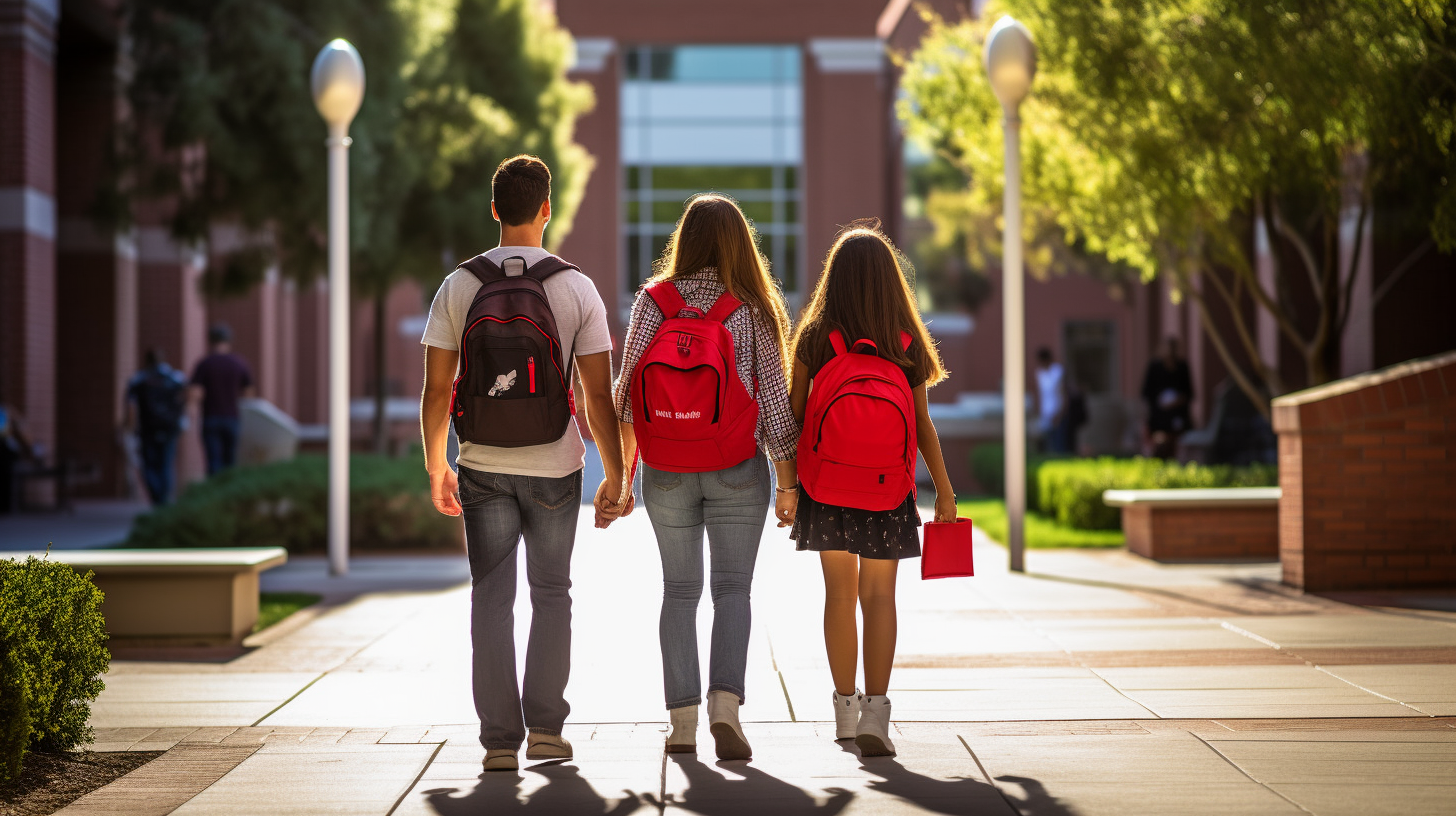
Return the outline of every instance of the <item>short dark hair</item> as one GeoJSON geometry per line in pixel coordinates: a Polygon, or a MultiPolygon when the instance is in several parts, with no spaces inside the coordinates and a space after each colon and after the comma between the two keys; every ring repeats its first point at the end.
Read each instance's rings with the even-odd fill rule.
{"type": "Polygon", "coordinates": [[[215,323],[209,328],[208,335],[208,341],[210,345],[215,345],[230,342],[232,337],[232,332],[229,326],[225,323],[215,323]]]}
{"type": "Polygon", "coordinates": [[[492,179],[492,194],[497,214],[504,225],[517,226],[529,223],[535,218],[541,207],[551,196],[551,173],[546,164],[536,156],[523,154],[504,160],[498,167],[492,179]]]}
{"type": "Polygon", "coordinates": [[[162,351],[159,347],[149,347],[144,354],[144,365],[148,368],[156,368],[165,361],[165,357],[162,351]]]}
{"type": "Polygon", "coordinates": [[[1048,363],[1052,361],[1053,357],[1051,350],[1047,347],[1043,346],[1038,349],[1036,353],[1036,358],[1038,362],[1048,363]]]}

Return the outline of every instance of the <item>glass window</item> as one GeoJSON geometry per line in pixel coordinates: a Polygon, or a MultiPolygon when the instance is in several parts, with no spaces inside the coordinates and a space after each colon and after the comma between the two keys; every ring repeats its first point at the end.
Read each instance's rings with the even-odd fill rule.
{"type": "Polygon", "coordinates": [[[802,156],[802,89],[799,47],[770,45],[648,46],[625,49],[626,76],[621,96],[624,238],[629,285],[634,289],[650,275],[653,262],[659,257],[688,197],[697,192],[720,192],[734,197],[761,234],[760,248],[788,293],[798,290],[801,191],[798,186],[802,156]]]}

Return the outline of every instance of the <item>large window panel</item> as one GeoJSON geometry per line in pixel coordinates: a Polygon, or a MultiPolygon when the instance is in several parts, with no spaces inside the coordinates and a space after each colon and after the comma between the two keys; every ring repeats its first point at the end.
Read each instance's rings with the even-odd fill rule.
{"type": "Polygon", "coordinates": [[[760,248],[788,293],[799,290],[801,224],[802,104],[800,52],[797,46],[740,45],[736,46],[650,46],[625,49],[626,75],[621,96],[624,238],[629,287],[635,290],[651,273],[653,262],[659,257],[688,197],[699,192],[717,191],[735,197],[760,233],[760,248]]]}

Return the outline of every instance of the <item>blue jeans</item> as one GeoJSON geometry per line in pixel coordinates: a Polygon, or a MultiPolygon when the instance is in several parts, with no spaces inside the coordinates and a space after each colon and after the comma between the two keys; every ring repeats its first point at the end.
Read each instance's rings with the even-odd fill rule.
{"type": "Polygon", "coordinates": [[[201,432],[206,458],[208,475],[211,476],[234,465],[236,460],[240,423],[239,417],[213,416],[203,418],[201,432]]]}
{"type": "Polygon", "coordinates": [[[481,727],[480,743],[487,749],[519,749],[527,730],[559,736],[570,707],[563,696],[570,672],[571,623],[570,566],[581,502],[582,470],[561,478],[532,477],[478,471],[460,466],[458,475],[472,585],[471,632],[473,659],[473,696],[481,727]],[[532,612],[523,683],[517,681],[513,614],[517,585],[517,545],[524,538],[532,612]]]}
{"type": "Polygon", "coordinates": [[[702,698],[697,639],[696,614],[704,583],[703,536],[707,533],[714,614],[711,641],[708,691],[728,691],[743,701],[747,653],[751,621],[750,592],[752,577],[773,486],[766,459],[759,453],[739,465],[719,471],[700,473],[674,473],[643,466],[642,500],[656,534],[663,569],[664,589],[659,628],[667,709],[699,705],[702,698]]]}
{"type": "Polygon", "coordinates": [[[170,503],[173,491],[175,468],[175,458],[178,434],[168,434],[142,435],[139,445],[143,479],[152,505],[159,506],[170,503]]]}

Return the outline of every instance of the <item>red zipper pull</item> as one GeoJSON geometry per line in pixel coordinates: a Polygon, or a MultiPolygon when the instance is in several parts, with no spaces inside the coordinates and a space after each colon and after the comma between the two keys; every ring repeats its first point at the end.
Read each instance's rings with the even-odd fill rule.
{"type": "Polygon", "coordinates": [[[534,357],[528,357],[529,392],[534,394],[536,391],[536,378],[535,374],[536,368],[534,357]]]}

